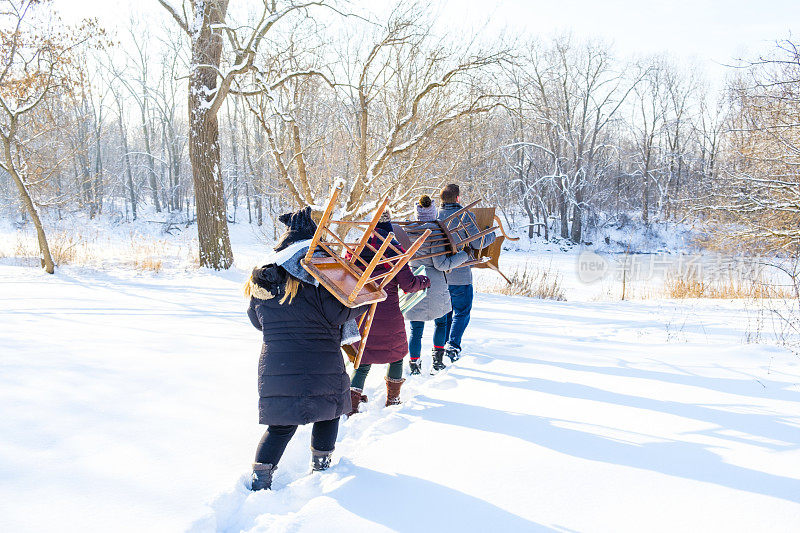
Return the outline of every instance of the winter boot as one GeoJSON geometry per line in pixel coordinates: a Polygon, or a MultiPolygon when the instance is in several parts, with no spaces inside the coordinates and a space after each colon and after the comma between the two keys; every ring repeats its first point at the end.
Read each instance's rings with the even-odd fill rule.
{"type": "Polygon", "coordinates": [[[326,470],[330,467],[331,459],[332,454],[333,450],[327,451],[321,451],[317,450],[312,447],[312,471],[322,471],[326,470]]]}
{"type": "Polygon", "coordinates": [[[444,348],[433,348],[432,353],[433,361],[433,365],[431,371],[431,375],[435,374],[439,371],[444,369],[446,366],[443,361],[444,352],[444,348]]]}
{"type": "Polygon", "coordinates": [[[251,488],[252,491],[256,491],[266,489],[271,489],[273,474],[277,467],[271,464],[259,463],[253,463],[253,470],[251,488]]]}
{"type": "Polygon", "coordinates": [[[402,378],[398,379],[387,377],[385,378],[387,387],[387,397],[385,406],[388,407],[388,406],[397,405],[401,403],[400,398],[400,390],[403,383],[406,380],[402,378]]]}
{"type": "Polygon", "coordinates": [[[367,396],[362,394],[362,389],[352,388],[350,389],[351,405],[351,409],[347,416],[351,416],[354,414],[359,412],[359,403],[366,403],[368,400],[367,396]]]}
{"type": "Polygon", "coordinates": [[[411,376],[412,375],[419,375],[421,372],[421,360],[422,359],[419,358],[415,359],[411,359],[409,363],[411,376]]]}
{"type": "Polygon", "coordinates": [[[461,348],[450,345],[449,343],[445,349],[445,355],[449,357],[452,363],[460,359],[460,354],[461,348]]]}

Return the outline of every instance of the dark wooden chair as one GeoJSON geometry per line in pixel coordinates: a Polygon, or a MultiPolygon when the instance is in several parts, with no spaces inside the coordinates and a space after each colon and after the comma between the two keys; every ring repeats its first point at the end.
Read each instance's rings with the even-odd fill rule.
{"type": "MultiPolygon", "coordinates": [[[[418,238],[425,232],[430,232],[430,236],[424,242],[414,259],[424,259],[437,256],[456,253],[472,242],[481,239],[499,228],[489,226],[474,234],[469,233],[470,224],[469,217],[472,210],[480,201],[480,199],[453,213],[445,219],[428,222],[409,221],[401,222],[393,222],[401,242],[405,239],[409,242],[414,238],[418,238]]],[[[480,263],[485,260],[477,256],[468,262],[462,266],[472,266],[480,263]]]]}
{"type": "Polygon", "coordinates": [[[461,266],[474,266],[478,268],[488,268],[497,272],[510,284],[510,280],[499,270],[499,259],[504,240],[515,241],[520,238],[509,236],[505,231],[500,218],[496,216],[494,207],[479,208],[475,207],[480,201],[476,201],[463,208],[442,221],[421,222],[417,221],[393,222],[394,230],[400,243],[410,243],[412,237],[417,237],[426,229],[432,230],[430,235],[413,259],[423,259],[457,252],[465,248],[474,258],[461,266]],[[490,244],[483,246],[481,242],[477,251],[465,245],[479,239],[483,240],[486,235],[499,229],[501,234],[490,244]],[[473,235],[468,235],[465,217],[468,210],[474,216],[479,232],[473,235]]]}
{"type": "Polygon", "coordinates": [[[481,248],[477,255],[480,259],[487,259],[475,265],[478,268],[488,268],[498,273],[510,284],[510,280],[499,270],[499,259],[503,244],[505,240],[514,241],[519,240],[519,237],[511,237],[506,234],[500,219],[495,213],[495,207],[486,207],[484,208],[474,208],[471,210],[475,217],[478,228],[489,228],[494,223],[501,233],[491,244],[481,248]]]}

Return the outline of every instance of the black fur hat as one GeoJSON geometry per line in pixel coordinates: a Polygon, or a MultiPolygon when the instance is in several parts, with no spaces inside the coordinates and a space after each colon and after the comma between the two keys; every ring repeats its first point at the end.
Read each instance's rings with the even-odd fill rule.
{"type": "Polygon", "coordinates": [[[311,207],[306,207],[296,212],[283,214],[279,216],[278,220],[287,226],[287,230],[282,235],[274,248],[276,252],[284,249],[296,242],[312,238],[317,229],[317,225],[311,217],[311,207]]]}

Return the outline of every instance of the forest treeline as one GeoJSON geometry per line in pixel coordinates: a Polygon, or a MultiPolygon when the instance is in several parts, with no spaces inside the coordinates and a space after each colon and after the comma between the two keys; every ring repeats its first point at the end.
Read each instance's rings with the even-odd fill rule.
{"type": "Polygon", "coordinates": [[[723,90],[710,89],[701,72],[665,55],[621,59],[606,42],[570,36],[441,34],[424,4],[400,1],[386,18],[352,11],[350,3],[331,0],[253,0],[233,13],[225,0],[159,0],[161,19],[125,21],[111,31],[90,20],[70,27],[57,18],[57,1],[4,0],[0,16],[0,209],[6,216],[31,221],[37,229],[44,268],[53,271],[46,240],[47,221],[78,210],[91,218],[103,213],[130,221],[155,211],[198,227],[201,265],[226,269],[233,261],[227,229],[230,223],[270,224],[279,214],[303,205],[323,206],[334,177],[347,182],[340,209],[343,220],[365,218],[383,195],[389,194],[391,212],[403,217],[419,194],[435,192],[445,182],[458,182],[469,199],[484,198],[516,232],[582,242],[594,227],[631,220],[705,222],[725,229],[723,242],[798,255],[800,183],[796,174],[800,125],[800,55],[794,41],[779,39],[767,56],[732,60],[723,90]]]}

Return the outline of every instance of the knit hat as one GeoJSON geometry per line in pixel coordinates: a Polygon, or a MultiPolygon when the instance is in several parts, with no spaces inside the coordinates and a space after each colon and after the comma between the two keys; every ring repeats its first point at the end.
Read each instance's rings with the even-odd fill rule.
{"type": "Polygon", "coordinates": [[[428,195],[422,195],[416,205],[417,219],[419,221],[433,221],[437,219],[437,209],[434,203],[428,195]]]}
{"type": "Polygon", "coordinates": [[[306,207],[294,213],[287,213],[279,216],[278,220],[287,226],[287,230],[282,234],[274,249],[276,252],[282,250],[294,243],[303,240],[312,239],[317,229],[317,225],[313,220],[311,216],[311,207],[306,207]]]}

